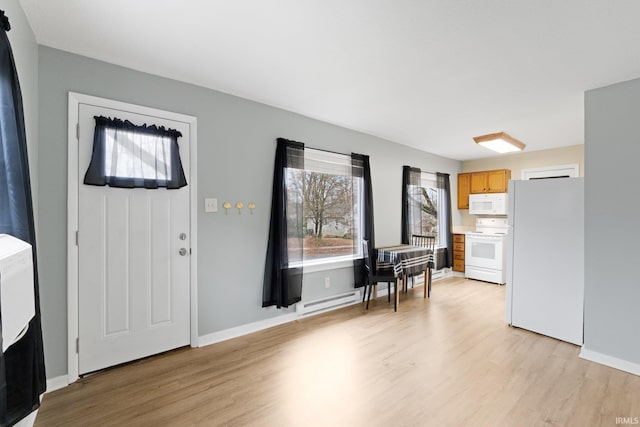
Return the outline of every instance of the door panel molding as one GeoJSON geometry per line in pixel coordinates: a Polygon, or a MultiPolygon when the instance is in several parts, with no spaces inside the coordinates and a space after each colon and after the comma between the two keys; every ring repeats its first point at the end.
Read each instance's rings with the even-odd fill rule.
{"type": "Polygon", "coordinates": [[[78,279],[79,268],[77,239],[79,199],[79,189],[78,128],[80,104],[86,104],[101,107],[121,110],[127,112],[183,122],[190,127],[190,147],[189,151],[190,165],[188,174],[190,207],[189,228],[191,247],[191,255],[189,259],[190,283],[190,343],[192,347],[198,347],[197,260],[197,150],[197,121],[196,117],[108,99],[72,92],[68,92],[68,136],[67,223],[67,291],[68,367],[68,383],[75,382],[78,378],[79,361],[77,350],[79,332],[78,279]]]}

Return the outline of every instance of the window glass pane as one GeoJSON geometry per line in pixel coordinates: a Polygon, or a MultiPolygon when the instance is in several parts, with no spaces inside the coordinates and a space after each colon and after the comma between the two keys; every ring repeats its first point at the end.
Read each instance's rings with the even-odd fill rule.
{"type": "Polygon", "coordinates": [[[285,183],[287,202],[287,217],[288,247],[289,263],[298,263],[303,261],[303,252],[299,246],[303,240],[300,238],[304,236],[304,229],[303,216],[301,211],[303,208],[303,186],[305,171],[300,169],[292,168],[286,168],[285,183]]]}
{"type": "MultiPolygon", "coordinates": [[[[361,179],[353,179],[350,156],[329,153],[311,149],[305,149],[305,170],[290,170],[287,175],[287,190],[288,200],[298,202],[303,208],[303,224],[298,228],[303,235],[303,261],[311,261],[336,257],[353,256],[356,247],[356,256],[360,255],[359,245],[354,245],[360,238],[361,211],[361,179]]],[[[299,262],[298,252],[289,247],[290,262],[299,262]]]]}
{"type": "Polygon", "coordinates": [[[350,156],[306,148],[304,152],[304,162],[306,170],[325,174],[336,175],[351,176],[351,168],[352,168],[350,156]]]}
{"type": "Polygon", "coordinates": [[[96,122],[91,160],[84,177],[83,183],[87,185],[107,186],[122,188],[137,188],[156,189],[163,186],[169,189],[178,189],[187,185],[186,179],[180,158],[178,140],[183,135],[178,130],[144,124],[139,126],[125,120],[100,116],[93,116],[96,122]]]}
{"type": "Polygon", "coordinates": [[[326,174],[306,170],[304,176],[304,214],[306,231],[304,242],[304,259],[308,260],[353,254],[353,201],[351,176],[326,174]]]}
{"type": "Polygon", "coordinates": [[[105,176],[124,178],[131,178],[150,179],[162,181],[171,180],[171,159],[170,152],[172,140],[168,137],[131,132],[120,129],[110,128],[105,128],[106,144],[106,153],[104,167],[105,176]]]}
{"type": "Polygon", "coordinates": [[[437,246],[441,246],[439,239],[440,237],[438,221],[438,217],[440,201],[440,191],[437,187],[436,175],[429,173],[422,173],[421,186],[417,191],[418,193],[417,197],[419,201],[418,205],[420,210],[420,226],[419,228],[420,234],[429,235],[434,235],[437,246]]]}

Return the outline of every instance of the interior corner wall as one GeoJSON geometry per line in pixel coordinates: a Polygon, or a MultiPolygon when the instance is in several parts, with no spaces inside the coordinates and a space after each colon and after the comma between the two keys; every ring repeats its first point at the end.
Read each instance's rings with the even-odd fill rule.
{"type": "Polygon", "coordinates": [[[637,239],[638,213],[640,206],[638,186],[638,160],[640,156],[640,79],[637,79],[585,92],[585,161],[588,172],[585,176],[585,299],[584,322],[584,349],[604,356],[640,366],[640,341],[637,336],[640,323],[640,286],[635,266],[640,258],[640,246],[637,239]]]}
{"type": "MultiPolygon", "coordinates": [[[[42,309],[47,374],[51,378],[67,374],[67,358],[66,206],[67,188],[67,96],[70,91],[196,116],[198,120],[198,262],[199,336],[276,317],[288,311],[261,308],[263,270],[267,244],[276,138],[283,137],[304,142],[310,147],[346,153],[355,152],[370,155],[373,180],[376,241],[379,245],[398,243],[400,239],[402,165],[408,164],[429,171],[451,173],[452,201],[457,200],[456,175],[461,169],[461,162],[441,157],[262,104],[193,85],[148,74],[46,47],[39,46],[40,144],[39,148],[40,196],[40,214],[43,221],[40,239],[40,258],[42,309]],[[224,202],[254,202],[256,206],[252,215],[245,211],[240,215],[233,209],[226,215],[222,207],[218,213],[204,214],[204,197],[217,197],[220,205],[224,202]]],[[[352,268],[343,268],[304,275],[303,300],[307,301],[340,293],[353,288],[352,268]],[[324,279],[329,276],[332,288],[324,289],[324,279]]],[[[460,214],[454,209],[453,224],[459,224],[460,214]]]]}

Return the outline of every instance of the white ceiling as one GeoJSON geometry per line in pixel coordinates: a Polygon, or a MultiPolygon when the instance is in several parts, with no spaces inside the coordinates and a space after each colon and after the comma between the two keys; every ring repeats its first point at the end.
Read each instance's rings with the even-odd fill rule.
{"type": "Polygon", "coordinates": [[[455,159],[462,160],[493,156],[492,152],[473,143],[472,136],[504,131],[525,142],[529,151],[583,144],[583,91],[640,76],[640,0],[202,0],[20,0],[40,44],[229,93],[455,159]]]}

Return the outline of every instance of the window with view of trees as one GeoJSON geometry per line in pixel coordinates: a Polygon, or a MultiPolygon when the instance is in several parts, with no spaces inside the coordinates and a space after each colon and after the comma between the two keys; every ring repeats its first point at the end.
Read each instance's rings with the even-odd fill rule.
{"type": "Polygon", "coordinates": [[[423,172],[421,174],[420,185],[408,185],[408,196],[410,199],[409,224],[413,234],[431,235],[435,236],[436,245],[440,247],[446,246],[446,242],[440,240],[444,239],[445,233],[441,232],[441,225],[438,220],[439,207],[442,203],[442,199],[444,196],[443,190],[438,188],[435,174],[423,172]]]}
{"type": "Polygon", "coordinates": [[[289,244],[290,254],[301,252],[294,245],[301,241],[303,245],[302,260],[289,257],[291,262],[315,261],[323,259],[343,257],[348,260],[361,254],[356,243],[360,238],[360,179],[352,176],[351,160],[349,156],[309,149],[305,149],[304,169],[287,169],[287,200],[303,208],[303,220],[302,229],[289,228],[289,233],[301,233],[302,239],[290,239],[289,244]]]}

